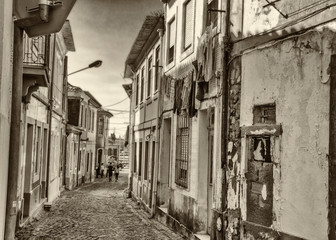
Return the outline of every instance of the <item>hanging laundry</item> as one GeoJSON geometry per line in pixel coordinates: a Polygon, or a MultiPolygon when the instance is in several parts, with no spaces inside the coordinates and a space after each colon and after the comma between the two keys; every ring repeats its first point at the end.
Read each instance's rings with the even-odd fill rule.
{"type": "Polygon", "coordinates": [[[184,83],[183,79],[179,80],[176,80],[175,83],[175,89],[174,106],[174,114],[175,112],[179,115],[181,113],[182,101],[182,97],[183,81],[184,83]]]}
{"type": "Polygon", "coordinates": [[[189,101],[190,95],[192,84],[192,82],[193,72],[192,72],[188,74],[184,80],[183,88],[182,93],[182,109],[185,110],[189,109],[189,101]]]}

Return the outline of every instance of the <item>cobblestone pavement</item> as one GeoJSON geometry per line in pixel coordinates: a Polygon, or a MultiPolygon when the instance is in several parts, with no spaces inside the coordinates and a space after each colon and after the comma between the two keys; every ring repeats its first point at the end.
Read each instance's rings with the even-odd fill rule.
{"type": "Polygon", "coordinates": [[[130,199],[123,198],[123,191],[127,186],[127,172],[125,169],[120,173],[119,182],[109,182],[107,178],[99,179],[95,179],[96,182],[87,184],[75,190],[63,192],[60,197],[53,205],[49,212],[44,211],[34,220],[16,233],[17,239],[92,239],[147,240],[163,240],[174,239],[178,240],[183,238],[173,232],[165,226],[153,219],[149,219],[147,214],[134,202],[130,199]]]}

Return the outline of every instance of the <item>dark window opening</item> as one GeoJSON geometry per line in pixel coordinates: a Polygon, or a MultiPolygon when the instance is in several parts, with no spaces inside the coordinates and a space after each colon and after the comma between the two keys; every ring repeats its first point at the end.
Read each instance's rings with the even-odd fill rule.
{"type": "Polygon", "coordinates": [[[139,166],[138,175],[141,176],[142,170],[142,142],[140,142],[139,145],[139,166]]]}
{"type": "Polygon", "coordinates": [[[157,47],[156,50],[155,57],[156,61],[155,66],[156,64],[155,69],[155,78],[154,89],[155,91],[158,90],[158,82],[160,78],[160,47],[157,47]]]}
{"type": "Polygon", "coordinates": [[[275,124],[276,122],[276,106],[273,104],[269,104],[265,105],[255,106],[253,112],[253,124],[275,124]]]}
{"type": "Polygon", "coordinates": [[[147,96],[148,98],[151,94],[152,77],[152,59],[151,57],[148,61],[148,69],[147,84],[147,96]]]}

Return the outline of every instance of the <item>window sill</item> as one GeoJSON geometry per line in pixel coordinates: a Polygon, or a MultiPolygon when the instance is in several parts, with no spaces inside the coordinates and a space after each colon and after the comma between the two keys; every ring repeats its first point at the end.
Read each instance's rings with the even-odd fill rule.
{"type": "Polygon", "coordinates": [[[180,62],[184,61],[185,59],[191,55],[194,51],[194,46],[192,43],[192,45],[181,53],[181,58],[180,62]]]}
{"type": "Polygon", "coordinates": [[[152,99],[150,98],[148,98],[146,102],[146,105],[148,105],[152,103],[152,99]]]}
{"type": "Polygon", "coordinates": [[[174,59],[170,64],[169,62],[166,66],[166,71],[165,72],[169,71],[171,69],[175,66],[175,57],[174,59]]]}

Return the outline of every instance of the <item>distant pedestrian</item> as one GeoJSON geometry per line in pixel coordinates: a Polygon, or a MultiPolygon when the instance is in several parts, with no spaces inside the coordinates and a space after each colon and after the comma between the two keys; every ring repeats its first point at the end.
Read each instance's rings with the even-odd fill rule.
{"type": "Polygon", "coordinates": [[[99,165],[97,165],[96,168],[96,178],[98,178],[99,174],[99,165]]]}
{"type": "Polygon", "coordinates": [[[109,181],[112,181],[113,173],[113,166],[111,162],[110,162],[108,166],[109,181]]]}
{"type": "Polygon", "coordinates": [[[105,168],[103,163],[101,163],[101,168],[100,166],[101,170],[101,178],[103,178],[104,174],[104,172],[105,168]]]}
{"type": "Polygon", "coordinates": [[[115,180],[117,183],[119,174],[120,169],[121,168],[117,165],[115,169],[115,180]]]}

